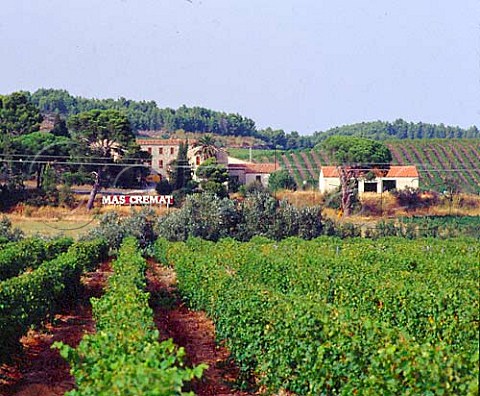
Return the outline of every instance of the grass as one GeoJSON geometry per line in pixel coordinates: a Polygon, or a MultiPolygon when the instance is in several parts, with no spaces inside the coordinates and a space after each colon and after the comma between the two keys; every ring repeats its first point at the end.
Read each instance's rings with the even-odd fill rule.
{"type": "Polygon", "coordinates": [[[89,232],[98,222],[95,218],[88,220],[74,220],[50,221],[47,219],[26,219],[12,215],[7,215],[12,222],[12,225],[20,229],[28,236],[40,235],[49,236],[58,236],[62,235],[71,237],[77,239],[84,234],[89,232]]]}
{"type": "MultiPolygon", "coordinates": [[[[275,150],[269,149],[252,149],[252,162],[275,162],[275,150]]],[[[241,148],[229,148],[228,151],[229,156],[243,160],[248,161],[250,160],[250,150],[241,148]]],[[[285,151],[277,150],[276,153],[277,157],[277,161],[285,151]]]]}

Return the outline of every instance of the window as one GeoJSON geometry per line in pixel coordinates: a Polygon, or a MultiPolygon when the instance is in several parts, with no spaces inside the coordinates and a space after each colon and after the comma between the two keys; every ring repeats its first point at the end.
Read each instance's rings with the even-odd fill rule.
{"type": "Polygon", "coordinates": [[[173,155],[174,153],[174,147],[171,147],[170,150],[170,154],[173,155]]]}
{"type": "Polygon", "coordinates": [[[364,187],[364,192],[377,192],[377,182],[365,182],[364,187]]]}
{"type": "Polygon", "coordinates": [[[255,180],[257,183],[261,183],[261,175],[256,175],[255,180]]]}
{"type": "Polygon", "coordinates": [[[159,168],[163,168],[164,164],[163,166],[163,160],[159,160],[158,163],[159,168]]]}
{"type": "Polygon", "coordinates": [[[158,150],[158,154],[163,155],[163,147],[160,147],[158,150]]]}
{"type": "Polygon", "coordinates": [[[152,147],[148,147],[147,150],[148,153],[151,154],[152,154],[152,147]]]}
{"type": "Polygon", "coordinates": [[[196,165],[199,166],[200,164],[201,160],[200,156],[196,156],[196,165]]]}
{"type": "Polygon", "coordinates": [[[396,180],[383,180],[383,191],[390,191],[396,189],[396,180]]]}

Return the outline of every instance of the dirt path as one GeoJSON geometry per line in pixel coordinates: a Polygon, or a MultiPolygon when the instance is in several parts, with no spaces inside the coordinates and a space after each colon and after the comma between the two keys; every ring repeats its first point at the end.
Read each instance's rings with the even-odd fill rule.
{"type": "Polygon", "coordinates": [[[22,337],[21,341],[24,347],[22,355],[17,358],[13,365],[0,365],[0,395],[5,396],[13,395],[24,396],[51,396],[62,395],[69,390],[73,389],[74,380],[69,371],[69,367],[65,360],[59,355],[58,351],[50,348],[54,341],[61,341],[72,346],[78,345],[83,335],[94,331],[94,326],[89,297],[100,297],[107,277],[111,271],[111,262],[104,262],[97,271],[86,274],[82,279],[84,286],[84,293],[78,299],[74,306],[66,308],[60,313],[55,316],[53,321],[42,329],[29,332],[27,336],[22,337]]]}
{"type": "Polygon", "coordinates": [[[231,385],[236,379],[238,375],[238,370],[233,363],[229,361],[229,352],[225,347],[217,346],[215,342],[215,329],[212,321],[202,312],[190,311],[179,299],[175,289],[176,279],[173,269],[161,266],[149,260],[149,270],[147,271],[148,289],[152,296],[155,322],[163,339],[173,338],[175,344],[184,347],[187,354],[189,364],[194,365],[201,363],[209,364],[209,369],[205,371],[202,380],[193,384],[192,390],[199,396],[224,396],[228,395],[239,396],[244,396],[253,394],[234,390],[231,385]]]}

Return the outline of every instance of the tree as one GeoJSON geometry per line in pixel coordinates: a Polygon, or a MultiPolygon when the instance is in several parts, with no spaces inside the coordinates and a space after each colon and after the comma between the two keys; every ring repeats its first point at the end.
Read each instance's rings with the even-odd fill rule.
{"type": "Polygon", "coordinates": [[[225,184],[228,180],[229,176],[227,168],[223,164],[218,164],[215,157],[211,157],[203,162],[197,169],[196,173],[197,177],[201,180],[200,184],[203,190],[214,194],[220,197],[227,197],[228,193],[225,184]]]}
{"type": "Polygon", "coordinates": [[[55,115],[54,125],[53,129],[49,132],[56,136],[63,136],[67,137],[70,135],[67,127],[66,120],[62,119],[59,114],[55,115]]]}
{"type": "Polygon", "coordinates": [[[141,153],[140,148],[135,141],[135,137],[127,117],[121,112],[114,110],[93,110],[69,117],[68,124],[72,137],[76,144],[74,154],[78,154],[81,162],[85,162],[85,168],[89,169],[94,176],[94,182],[87,205],[87,209],[92,209],[96,195],[101,187],[108,185],[128,171],[133,172],[141,178],[147,169],[139,166],[145,158],[146,153],[141,153]],[[123,166],[111,166],[116,163],[123,166]]]}
{"type": "Polygon", "coordinates": [[[22,169],[25,173],[35,172],[37,180],[37,188],[41,188],[42,184],[42,177],[46,164],[50,162],[53,166],[56,160],[64,161],[69,154],[71,146],[71,140],[63,136],[56,136],[50,133],[42,132],[34,132],[28,134],[17,136],[12,139],[12,152],[16,154],[21,154],[27,161],[25,167],[28,169],[22,169]]]}
{"type": "Polygon", "coordinates": [[[171,185],[167,179],[161,179],[156,185],[156,190],[158,194],[163,195],[169,195],[172,193],[173,189],[171,185]]]}
{"type": "Polygon", "coordinates": [[[219,150],[216,144],[215,138],[211,135],[203,135],[198,141],[190,152],[190,156],[195,156],[199,155],[204,161],[209,158],[216,157],[219,150]]]}
{"type": "Polygon", "coordinates": [[[323,149],[327,151],[337,167],[340,178],[341,188],[341,209],[344,216],[350,216],[353,199],[357,192],[356,189],[358,178],[365,175],[375,168],[381,171],[386,171],[392,158],[391,154],[388,148],[382,143],[367,139],[355,137],[343,136],[332,136],[325,140],[322,145],[323,149]]]}
{"type": "Polygon", "coordinates": [[[180,143],[178,152],[177,159],[173,161],[170,165],[169,169],[169,173],[170,183],[174,190],[180,190],[186,188],[190,183],[192,179],[192,170],[188,160],[187,154],[188,150],[188,142],[186,143],[180,143]]]}
{"type": "Polygon", "coordinates": [[[276,191],[282,189],[296,190],[297,186],[294,178],[290,174],[287,170],[280,170],[271,174],[268,180],[268,186],[271,191],[276,191]]]}
{"type": "Polygon", "coordinates": [[[38,131],[43,118],[38,108],[30,102],[29,97],[26,92],[15,92],[10,95],[4,96],[0,96],[0,134],[3,135],[7,134],[11,136],[16,136],[38,131]]]}

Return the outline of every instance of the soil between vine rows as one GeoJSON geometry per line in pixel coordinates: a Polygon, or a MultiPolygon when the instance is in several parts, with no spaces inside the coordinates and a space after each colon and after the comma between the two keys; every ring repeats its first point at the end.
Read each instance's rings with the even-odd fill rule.
{"type": "Polygon", "coordinates": [[[253,394],[232,389],[238,375],[238,368],[229,359],[229,351],[224,347],[218,346],[215,341],[215,329],[212,321],[208,319],[205,313],[190,310],[182,303],[177,294],[175,285],[176,279],[174,270],[157,264],[153,260],[149,260],[149,268],[147,272],[148,290],[151,294],[151,298],[154,311],[154,319],[162,339],[172,338],[175,344],[185,348],[188,366],[203,363],[209,364],[209,368],[205,371],[201,380],[192,382],[192,390],[199,396],[244,396],[253,394]]]}
{"type": "Polygon", "coordinates": [[[87,273],[81,280],[84,287],[83,292],[74,304],[66,307],[59,313],[55,315],[53,321],[45,325],[43,329],[32,330],[21,339],[23,346],[23,352],[16,357],[13,364],[0,365],[0,396],[16,395],[21,396],[54,396],[61,395],[74,388],[74,379],[69,372],[69,365],[59,354],[57,350],[52,350],[51,345],[56,341],[61,341],[71,346],[77,346],[84,334],[95,332],[95,326],[89,301],[91,297],[101,297],[106,280],[111,272],[111,261],[106,261],[94,272],[87,273]]]}
{"type": "MultiPolygon", "coordinates": [[[[108,277],[111,273],[111,261],[102,264],[97,271],[86,274],[82,279],[84,291],[75,303],[56,314],[53,321],[47,324],[41,329],[31,331],[21,339],[23,346],[23,352],[13,359],[15,363],[0,365],[0,396],[59,396],[74,388],[74,379],[69,372],[69,366],[56,350],[50,348],[55,341],[61,341],[72,346],[78,345],[84,335],[95,331],[95,323],[92,317],[90,298],[101,296],[108,277]]],[[[176,279],[173,269],[162,267],[149,259],[149,268],[147,272],[148,290],[151,294],[151,299],[155,323],[159,330],[161,339],[172,338],[176,344],[185,348],[187,365],[194,365],[205,363],[209,365],[209,369],[205,371],[202,379],[194,382],[190,388],[199,396],[245,396],[254,394],[232,389],[239,371],[229,359],[229,351],[224,347],[218,346],[215,341],[215,329],[213,324],[204,313],[189,310],[177,296],[175,285],[176,279]]]]}

